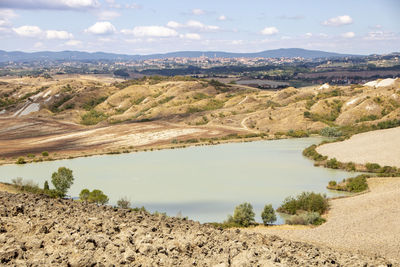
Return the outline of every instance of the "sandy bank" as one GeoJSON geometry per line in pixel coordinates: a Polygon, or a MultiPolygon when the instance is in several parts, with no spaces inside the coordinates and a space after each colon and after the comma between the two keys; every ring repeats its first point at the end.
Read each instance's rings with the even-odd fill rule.
{"type": "Polygon", "coordinates": [[[332,200],[327,222],[318,228],[286,230],[279,227],[275,228],[257,227],[254,231],[276,235],[298,241],[303,241],[322,246],[325,246],[340,250],[360,252],[372,255],[381,255],[394,260],[400,263],[400,211],[399,207],[400,199],[400,178],[372,178],[368,181],[371,192],[353,197],[332,200]]]}
{"type": "Polygon", "coordinates": [[[353,162],[361,164],[369,163],[377,163],[383,166],[387,165],[400,167],[400,127],[374,131],[358,134],[353,136],[349,139],[342,142],[339,142],[323,145],[317,148],[317,152],[330,158],[335,158],[342,162],[353,162]]]}

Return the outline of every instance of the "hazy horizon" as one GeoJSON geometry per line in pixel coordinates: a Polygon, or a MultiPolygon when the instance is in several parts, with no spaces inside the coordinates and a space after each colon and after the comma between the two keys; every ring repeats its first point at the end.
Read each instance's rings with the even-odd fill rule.
{"type": "Polygon", "coordinates": [[[381,1],[367,0],[323,2],[314,0],[310,1],[270,1],[254,0],[249,2],[233,4],[228,0],[193,2],[185,2],[174,0],[162,1],[126,0],[0,0],[0,50],[29,52],[44,51],[66,51],[100,52],[135,55],[143,55],[181,51],[220,51],[238,53],[245,53],[293,47],[311,50],[330,51],[347,54],[384,54],[400,51],[400,20],[397,15],[400,10],[400,2],[393,0],[385,0],[381,1]]]}

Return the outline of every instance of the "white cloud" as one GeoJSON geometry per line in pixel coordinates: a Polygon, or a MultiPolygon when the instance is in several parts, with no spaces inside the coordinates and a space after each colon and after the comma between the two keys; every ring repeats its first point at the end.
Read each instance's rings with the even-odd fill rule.
{"type": "Polygon", "coordinates": [[[97,22],[93,25],[84,31],[90,33],[97,35],[101,35],[114,34],[112,33],[116,32],[116,28],[110,22],[106,21],[101,21],[103,22],[97,22]]]}
{"type": "Polygon", "coordinates": [[[40,37],[42,34],[43,33],[41,29],[37,26],[36,26],[27,25],[16,28],[13,28],[13,31],[18,35],[24,37],[40,37]]]}
{"type": "Polygon", "coordinates": [[[309,32],[304,35],[308,38],[309,38],[313,36],[313,34],[309,32]]]}
{"type": "Polygon", "coordinates": [[[161,26],[138,26],[131,29],[125,29],[121,30],[121,33],[126,34],[131,34],[137,37],[173,37],[178,35],[178,33],[173,29],[161,26]]]}
{"type": "Polygon", "coordinates": [[[261,34],[266,35],[273,35],[278,33],[280,31],[277,28],[272,26],[273,27],[268,27],[264,28],[261,32],[261,34]]]}
{"type": "Polygon", "coordinates": [[[331,18],[323,22],[322,24],[326,26],[339,26],[351,24],[353,23],[353,19],[348,15],[342,15],[344,16],[339,16],[331,18]]]}
{"type": "Polygon", "coordinates": [[[44,46],[45,45],[41,42],[37,42],[34,44],[34,48],[43,48],[44,46]]]}
{"type": "Polygon", "coordinates": [[[48,30],[46,32],[46,38],[49,39],[58,39],[63,40],[72,39],[74,35],[66,31],[48,30]]]}
{"type": "Polygon", "coordinates": [[[341,36],[345,38],[351,38],[355,37],[355,33],[353,32],[345,32],[347,33],[343,33],[341,36]]]}
{"type": "Polygon", "coordinates": [[[370,40],[378,41],[387,40],[392,40],[397,39],[395,34],[392,32],[383,31],[379,30],[381,31],[373,31],[369,32],[365,38],[363,39],[370,40]]]}
{"type": "Polygon", "coordinates": [[[8,20],[4,19],[0,19],[0,27],[7,27],[11,26],[11,24],[8,20]]]}
{"type": "Polygon", "coordinates": [[[243,40],[234,40],[230,43],[233,45],[242,45],[244,43],[243,40]]]}
{"type": "Polygon", "coordinates": [[[100,6],[99,0],[0,0],[0,7],[6,8],[27,9],[83,9],[96,8],[100,6]]]}
{"type": "Polygon", "coordinates": [[[65,45],[70,46],[78,46],[82,44],[82,42],[78,40],[70,40],[66,42],[65,45]]]}
{"type": "Polygon", "coordinates": [[[99,20],[111,20],[120,16],[121,14],[115,11],[108,10],[104,10],[97,13],[97,16],[99,20]]]}
{"type": "Polygon", "coordinates": [[[188,33],[184,34],[181,34],[180,37],[185,39],[194,40],[200,40],[201,38],[202,37],[198,34],[196,33],[188,33]]]}
{"type": "Polygon", "coordinates": [[[184,27],[184,25],[179,23],[175,21],[170,21],[167,23],[167,27],[174,28],[174,29],[184,27]]]}
{"type": "Polygon", "coordinates": [[[173,21],[168,22],[167,25],[168,27],[176,29],[179,28],[189,28],[195,30],[207,32],[217,31],[221,29],[217,26],[211,25],[206,25],[198,21],[193,20],[189,20],[186,24],[183,24],[173,21]]]}
{"type": "Polygon", "coordinates": [[[218,20],[223,21],[227,20],[227,17],[224,15],[222,15],[218,17],[218,20]]]}
{"type": "Polygon", "coordinates": [[[205,11],[201,9],[193,9],[192,12],[193,15],[204,15],[205,13],[205,11]]]}
{"type": "Polygon", "coordinates": [[[0,9],[0,18],[5,19],[10,19],[16,17],[17,17],[17,15],[13,10],[9,9],[0,9]]]}

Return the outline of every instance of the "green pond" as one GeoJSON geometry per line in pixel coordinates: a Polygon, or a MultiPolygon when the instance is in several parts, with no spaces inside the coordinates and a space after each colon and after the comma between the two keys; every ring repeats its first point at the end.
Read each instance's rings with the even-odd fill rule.
{"type": "MultiPolygon", "coordinates": [[[[309,145],[321,142],[322,138],[293,139],[226,144],[214,146],[200,146],[187,148],[114,155],[108,155],[20,165],[10,165],[0,166],[0,181],[11,182],[12,178],[21,177],[25,180],[32,180],[42,186],[46,179],[50,182],[52,173],[59,167],[64,166],[73,170],[75,181],[69,192],[72,197],[78,196],[81,189],[99,189],[109,196],[111,205],[115,205],[118,199],[125,197],[131,200],[132,206],[144,207],[150,211],[166,212],[170,216],[182,215],[201,222],[224,221],[228,214],[232,214],[235,206],[244,202],[250,202],[254,208],[257,221],[261,222],[260,214],[264,205],[270,203],[276,208],[286,197],[306,191],[325,193],[329,196],[337,196],[341,194],[327,190],[326,185],[331,180],[341,180],[354,174],[339,170],[335,170],[312,166],[313,162],[302,156],[302,150],[309,145]]],[[[277,223],[283,223],[283,219],[279,217],[277,223]]]]}

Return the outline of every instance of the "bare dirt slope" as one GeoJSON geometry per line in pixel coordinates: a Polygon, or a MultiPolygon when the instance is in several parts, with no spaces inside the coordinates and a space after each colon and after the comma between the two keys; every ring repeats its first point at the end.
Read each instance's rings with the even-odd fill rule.
{"type": "Polygon", "coordinates": [[[327,222],[317,228],[305,229],[285,230],[270,228],[256,228],[256,232],[272,234],[291,239],[329,247],[342,250],[367,253],[371,255],[375,254],[384,256],[392,259],[396,264],[400,264],[400,211],[399,207],[400,199],[400,178],[370,178],[368,182],[371,192],[353,197],[332,200],[327,222]]]}
{"type": "Polygon", "coordinates": [[[12,194],[0,191],[0,264],[14,266],[193,266],[389,266],[389,261],[379,257],[371,257],[359,254],[340,252],[325,248],[298,242],[287,241],[278,237],[245,232],[238,230],[220,230],[191,221],[152,215],[145,213],[114,209],[108,206],[98,206],[70,200],[55,200],[36,195],[12,194]]]}
{"type": "Polygon", "coordinates": [[[377,163],[383,166],[395,166],[400,168],[400,127],[374,131],[358,134],[353,136],[349,139],[342,142],[337,142],[323,145],[317,148],[317,152],[330,158],[335,158],[342,162],[352,162],[361,164],[372,163],[377,163]]]}

